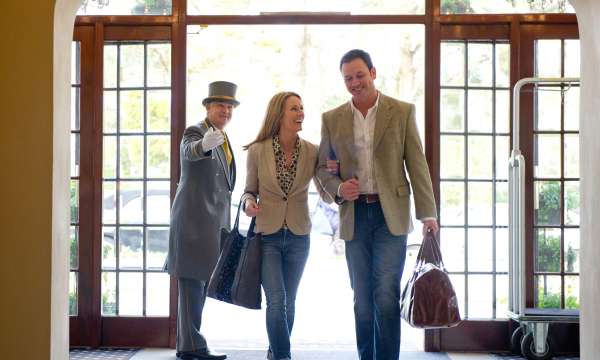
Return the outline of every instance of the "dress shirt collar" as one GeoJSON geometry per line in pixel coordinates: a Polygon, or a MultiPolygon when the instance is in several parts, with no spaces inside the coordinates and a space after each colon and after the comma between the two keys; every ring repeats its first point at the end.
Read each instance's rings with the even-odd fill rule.
{"type": "MultiPolygon", "coordinates": [[[[380,98],[380,94],[378,90],[377,94],[377,98],[374,104],[371,108],[368,109],[367,114],[372,111],[376,111],[378,107],[380,98]]],[[[355,115],[357,111],[360,113],[360,110],[357,109],[353,103],[352,98],[349,101],[351,109],[353,115],[355,115]]]]}

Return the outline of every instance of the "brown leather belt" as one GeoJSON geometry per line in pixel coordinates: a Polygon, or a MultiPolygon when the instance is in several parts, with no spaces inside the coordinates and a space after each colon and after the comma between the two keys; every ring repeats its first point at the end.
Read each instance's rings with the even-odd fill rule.
{"type": "Polygon", "coordinates": [[[360,194],[356,201],[367,203],[372,203],[379,202],[379,198],[378,194],[360,194]]]}

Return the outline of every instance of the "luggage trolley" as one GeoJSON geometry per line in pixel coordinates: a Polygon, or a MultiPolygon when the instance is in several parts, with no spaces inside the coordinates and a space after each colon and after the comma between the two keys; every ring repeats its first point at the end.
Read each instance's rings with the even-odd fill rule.
{"type": "Polygon", "coordinates": [[[525,230],[524,226],[525,206],[524,202],[525,186],[525,165],[524,158],[519,149],[519,134],[520,94],[521,88],[528,84],[568,84],[579,83],[579,78],[523,78],[516,83],[513,92],[513,120],[512,127],[513,145],[509,163],[509,284],[508,317],[520,324],[511,337],[511,349],[514,353],[521,354],[529,360],[540,360],[551,359],[556,350],[549,332],[549,324],[554,323],[579,323],[579,310],[526,308],[525,303],[525,292],[526,286],[525,275],[525,230]]]}

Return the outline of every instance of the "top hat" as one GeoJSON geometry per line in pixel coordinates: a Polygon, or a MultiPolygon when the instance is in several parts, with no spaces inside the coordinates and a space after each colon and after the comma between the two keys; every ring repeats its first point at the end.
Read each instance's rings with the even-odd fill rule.
{"type": "Polygon", "coordinates": [[[203,106],[211,102],[216,101],[228,103],[232,104],[235,106],[239,105],[239,103],[235,98],[235,94],[237,89],[237,85],[233,83],[225,81],[216,81],[209,84],[209,89],[208,96],[202,102],[203,106]]]}

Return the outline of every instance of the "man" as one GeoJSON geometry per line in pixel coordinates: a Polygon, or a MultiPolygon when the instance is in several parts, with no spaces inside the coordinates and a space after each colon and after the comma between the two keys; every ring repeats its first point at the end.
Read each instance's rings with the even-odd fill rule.
{"type": "Polygon", "coordinates": [[[429,172],[416,126],[414,105],[402,102],[380,93],[375,87],[376,70],[368,53],[355,49],[345,54],[340,61],[340,69],[347,89],[352,96],[351,101],[323,114],[318,176],[326,191],[332,195],[340,205],[340,237],[346,241],[346,258],[354,295],[355,329],[360,360],[393,360],[399,358],[400,338],[400,282],[405,260],[407,234],[412,230],[412,224],[409,205],[411,188],[415,198],[416,217],[423,222],[423,232],[430,231],[437,232],[436,209],[429,172]],[[334,175],[328,170],[334,160],[339,163],[339,175],[334,175]],[[409,185],[405,166],[411,181],[409,185]]]}
{"type": "Polygon", "coordinates": [[[233,108],[240,103],[234,98],[237,86],[231,82],[220,81],[209,84],[209,96],[202,101],[207,113],[205,120],[186,129],[180,147],[180,155],[181,175],[171,213],[169,247],[167,268],[170,275],[177,277],[179,293],[177,331],[177,358],[185,360],[192,359],[225,359],[227,355],[217,354],[208,349],[206,340],[200,332],[202,312],[206,296],[207,284],[218,259],[221,228],[230,229],[231,194],[235,183],[235,162],[228,139],[223,130],[231,119],[233,108]]]}

